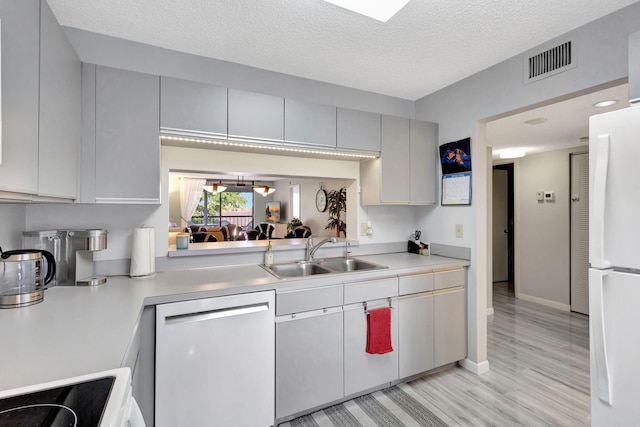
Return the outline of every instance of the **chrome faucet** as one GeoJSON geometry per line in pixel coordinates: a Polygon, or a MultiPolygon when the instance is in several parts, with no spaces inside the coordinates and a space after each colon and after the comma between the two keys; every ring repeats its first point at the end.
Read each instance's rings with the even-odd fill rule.
{"type": "Polygon", "coordinates": [[[323,245],[328,242],[332,243],[334,244],[338,242],[337,238],[333,237],[329,238],[325,238],[320,241],[314,245],[313,240],[313,236],[309,236],[307,241],[305,253],[305,261],[313,261],[315,252],[323,245]]]}

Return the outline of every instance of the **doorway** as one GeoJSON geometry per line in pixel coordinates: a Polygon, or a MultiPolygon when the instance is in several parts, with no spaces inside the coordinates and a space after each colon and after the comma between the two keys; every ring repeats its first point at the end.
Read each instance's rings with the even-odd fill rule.
{"type": "Polygon", "coordinates": [[[493,270],[493,283],[506,282],[509,290],[513,293],[514,285],[514,260],[515,256],[514,245],[514,166],[512,162],[507,164],[493,166],[493,224],[492,231],[493,261],[492,272],[493,270]]]}

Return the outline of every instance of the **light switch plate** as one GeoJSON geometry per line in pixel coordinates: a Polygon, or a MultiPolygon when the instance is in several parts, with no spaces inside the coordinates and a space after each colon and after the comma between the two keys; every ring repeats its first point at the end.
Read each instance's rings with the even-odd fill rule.
{"type": "Polygon", "coordinates": [[[360,235],[363,236],[367,235],[367,224],[366,222],[362,222],[361,224],[360,222],[360,235]]]}
{"type": "Polygon", "coordinates": [[[456,224],[456,238],[463,238],[463,224],[456,224]]]}

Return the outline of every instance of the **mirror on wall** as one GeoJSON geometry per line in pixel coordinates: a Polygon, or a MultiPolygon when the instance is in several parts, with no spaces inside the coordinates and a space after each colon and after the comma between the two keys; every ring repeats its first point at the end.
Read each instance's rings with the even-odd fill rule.
{"type": "MultiPolygon", "coordinates": [[[[169,249],[174,244],[177,233],[189,231],[192,243],[216,243],[216,248],[239,240],[254,241],[268,239],[286,239],[306,237],[310,234],[318,236],[331,236],[336,232],[325,228],[329,219],[328,212],[318,210],[316,206],[316,193],[321,187],[327,190],[355,186],[355,179],[333,179],[253,174],[235,175],[228,173],[169,171],[169,249]]],[[[353,206],[354,211],[357,204],[356,200],[352,200],[353,206]]]]}

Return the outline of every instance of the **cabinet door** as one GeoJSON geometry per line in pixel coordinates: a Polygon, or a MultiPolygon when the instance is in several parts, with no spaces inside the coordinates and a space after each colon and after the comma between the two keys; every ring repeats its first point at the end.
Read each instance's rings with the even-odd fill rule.
{"type": "Polygon", "coordinates": [[[464,288],[455,288],[448,290],[434,293],[434,336],[435,358],[435,366],[437,367],[463,359],[467,356],[466,341],[466,312],[465,293],[464,288]]]}
{"type": "Polygon", "coordinates": [[[283,142],[284,138],[284,98],[273,96],[232,89],[229,89],[228,96],[228,132],[230,138],[245,139],[254,139],[266,141],[283,142]]]}
{"type": "MultiPolygon", "coordinates": [[[[0,16],[2,20],[2,101],[1,113],[2,117],[2,136],[0,140],[0,191],[7,191],[36,194],[38,182],[38,122],[39,100],[39,1],[1,1],[0,6],[0,16]]],[[[14,197],[9,194],[2,197],[14,197]]]]}
{"type": "Polygon", "coordinates": [[[277,419],[328,403],[343,397],[343,320],[342,309],[338,308],[286,316],[282,316],[276,319],[276,415],[277,419]]]}
{"type": "Polygon", "coordinates": [[[161,111],[160,126],[168,130],[177,130],[201,132],[214,136],[227,138],[227,88],[190,81],[167,77],[161,77],[161,100],[160,105],[161,111]]]}
{"type": "MultiPolygon", "coordinates": [[[[385,354],[366,354],[367,330],[367,317],[362,304],[355,304],[344,307],[344,394],[347,396],[388,383],[398,378],[398,320],[397,309],[392,309],[391,322],[391,331],[393,351],[385,354]]],[[[367,301],[367,309],[374,309],[388,306],[388,300],[367,301]]]]}
{"type": "Polygon", "coordinates": [[[434,326],[433,322],[434,310],[434,299],[432,293],[418,294],[401,298],[398,303],[399,352],[399,377],[404,378],[434,369],[434,326]]]}
{"type": "Polygon", "coordinates": [[[146,203],[160,203],[160,154],[159,131],[159,77],[130,71],[98,66],[96,70],[96,126],[95,169],[96,202],[111,203],[127,202],[146,203]]]}
{"type": "Polygon", "coordinates": [[[60,197],[72,199],[77,198],[78,188],[78,161],[81,133],[81,62],[60,27],[46,1],[41,3],[40,66],[39,160],[38,187],[38,195],[60,197]]]}
{"type": "Polygon", "coordinates": [[[402,118],[383,115],[381,127],[382,134],[381,167],[381,202],[385,203],[409,203],[410,199],[410,187],[414,185],[410,171],[411,166],[410,157],[410,120],[402,118]]]}
{"type": "Polygon", "coordinates": [[[413,204],[436,204],[436,198],[437,167],[436,160],[437,134],[437,124],[433,123],[415,120],[411,120],[410,127],[410,165],[409,170],[411,175],[409,179],[410,184],[410,199],[413,204]]]}
{"type": "Polygon", "coordinates": [[[285,121],[285,142],[294,143],[309,144],[336,148],[336,107],[325,105],[315,104],[289,99],[285,99],[285,111],[284,115],[285,121]]]}
{"type": "Polygon", "coordinates": [[[337,108],[337,147],[358,150],[380,151],[381,147],[380,130],[380,125],[381,115],[373,113],[344,108],[337,108]]]}

